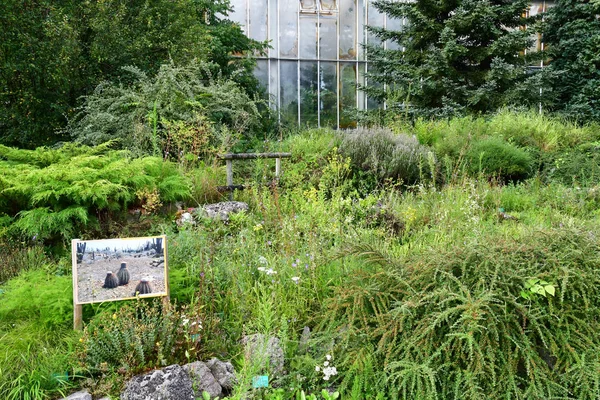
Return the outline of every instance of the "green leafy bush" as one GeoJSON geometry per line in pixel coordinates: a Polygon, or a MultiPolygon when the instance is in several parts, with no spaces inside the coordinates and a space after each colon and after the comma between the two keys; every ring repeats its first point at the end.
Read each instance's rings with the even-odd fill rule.
{"type": "MultiPolygon", "coordinates": [[[[354,252],[380,267],[371,272],[353,274],[351,281],[336,290],[336,294],[328,301],[330,309],[327,320],[336,327],[343,320],[343,368],[349,370],[365,360],[363,348],[373,346],[371,353],[390,396],[406,399],[458,398],[462,399],[559,398],[593,399],[599,397],[600,377],[600,338],[597,333],[600,328],[600,302],[596,289],[600,283],[600,239],[591,231],[560,229],[524,233],[515,240],[496,235],[472,236],[447,248],[436,246],[398,258],[366,245],[354,247],[354,252]],[[531,291],[532,283],[545,282],[543,295],[540,290],[531,291]],[[526,299],[520,294],[526,291],[530,292],[526,299]]],[[[353,375],[347,373],[341,387],[351,386],[353,375]]]]}
{"type": "Polygon", "coordinates": [[[101,216],[105,220],[112,214],[124,213],[130,205],[145,206],[137,193],[155,191],[163,203],[172,202],[189,196],[188,182],[175,165],[155,157],[131,158],[128,152],[111,150],[106,146],[92,147],[68,145],[62,149],[54,150],[41,148],[33,151],[21,150],[0,146],[0,208],[15,220],[10,231],[39,240],[67,240],[87,229],[98,228],[101,216]]]}
{"type": "Polygon", "coordinates": [[[435,160],[432,152],[426,147],[420,144],[416,138],[401,134],[394,134],[391,130],[380,128],[365,129],[360,128],[343,133],[339,150],[342,155],[350,158],[353,168],[357,171],[362,171],[376,180],[377,183],[382,183],[387,179],[398,180],[405,184],[413,184],[424,178],[430,178],[434,168],[435,160]]]}
{"type": "Polygon", "coordinates": [[[524,150],[509,143],[500,138],[483,138],[485,139],[474,141],[465,156],[469,173],[476,175],[479,172],[491,177],[496,177],[505,180],[517,180],[525,178],[530,175],[533,162],[531,155],[524,150]]]}
{"type": "Polygon", "coordinates": [[[174,362],[195,356],[197,351],[196,344],[200,341],[192,339],[192,335],[197,334],[202,328],[202,322],[192,315],[186,315],[182,312],[176,311],[174,307],[164,307],[157,301],[150,303],[139,299],[134,306],[126,305],[113,313],[107,312],[101,314],[94,318],[89,325],[85,327],[78,353],[83,366],[93,372],[99,372],[120,369],[124,372],[133,373],[141,370],[146,367],[155,367],[168,365],[174,362]]]}
{"type": "Polygon", "coordinates": [[[205,153],[214,141],[214,130],[227,129],[238,135],[248,135],[259,127],[259,101],[255,101],[232,79],[212,78],[209,64],[191,64],[182,68],[171,64],[163,64],[157,74],[150,76],[133,66],[123,69],[132,75],[132,83],[128,85],[109,83],[100,84],[91,95],[87,96],[78,117],[71,122],[68,129],[75,140],[82,143],[96,145],[112,139],[119,139],[125,147],[138,153],[159,155],[168,152],[178,158],[179,151],[193,151],[196,156],[205,153]]]}
{"type": "Polygon", "coordinates": [[[592,142],[581,145],[574,148],[550,153],[545,156],[542,161],[541,176],[548,181],[556,181],[567,185],[574,184],[581,186],[591,186],[600,183],[600,142],[592,142]]]}

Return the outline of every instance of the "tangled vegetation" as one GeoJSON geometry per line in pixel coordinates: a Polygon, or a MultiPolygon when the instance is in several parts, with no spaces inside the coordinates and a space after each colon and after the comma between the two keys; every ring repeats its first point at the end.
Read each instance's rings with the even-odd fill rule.
{"type": "Polygon", "coordinates": [[[95,395],[118,394],[126,379],[149,368],[213,357],[232,360],[238,372],[238,383],[229,397],[264,399],[330,398],[336,390],[343,399],[598,398],[600,388],[598,325],[600,305],[596,291],[600,267],[598,159],[595,153],[600,132],[596,126],[575,127],[557,120],[505,111],[490,119],[461,118],[449,121],[416,121],[414,126],[395,123],[390,130],[362,130],[362,137],[326,130],[307,130],[277,142],[265,141],[259,151],[292,151],[292,158],[284,160],[279,185],[273,186],[274,166],[266,159],[235,166],[234,181],[246,184],[249,189],[235,193],[236,200],[248,202],[249,212],[232,215],[227,223],[194,214],[194,224],[177,225],[168,204],[180,199],[187,208],[224,198],[215,187],[225,182],[224,165],[210,159],[172,162],[153,157],[133,158],[129,152],[110,150],[110,144],[94,147],[74,145],[29,151],[1,148],[3,226],[1,233],[3,271],[0,289],[0,398],[55,398],[76,388],[86,388],[95,395]],[[85,332],[72,333],[70,257],[62,247],[74,232],[84,238],[161,232],[168,236],[171,304],[168,308],[140,301],[134,305],[115,303],[84,306],[85,332]],[[279,338],[285,357],[285,374],[245,359],[240,342],[242,336],[256,333],[279,338]],[[89,220],[43,223],[71,208],[81,209],[89,220]],[[257,370],[264,371],[275,388],[250,389],[257,370]],[[575,151],[586,157],[577,165],[561,160],[575,151]],[[399,147],[387,149],[363,137],[372,137],[399,147]],[[50,244],[55,250],[46,256],[43,249],[50,244]],[[131,220],[131,209],[142,210],[131,220]]]}

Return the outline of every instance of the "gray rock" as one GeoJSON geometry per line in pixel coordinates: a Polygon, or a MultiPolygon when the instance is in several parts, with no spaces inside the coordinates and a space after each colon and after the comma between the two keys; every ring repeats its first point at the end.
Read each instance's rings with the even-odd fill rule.
{"type": "Polygon", "coordinates": [[[194,400],[194,392],[192,386],[192,380],[186,371],[180,365],[172,365],[162,369],[153,371],[144,375],[137,376],[128,381],[124,390],[120,395],[121,400],[194,400]]]}
{"type": "Polygon", "coordinates": [[[230,391],[236,383],[236,379],[235,372],[233,365],[229,362],[224,362],[219,360],[215,358],[213,358],[207,362],[206,361],[206,365],[210,370],[215,378],[219,383],[222,388],[226,391],[230,391]]]}
{"type": "Polygon", "coordinates": [[[181,216],[176,220],[176,224],[181,227],[182,226],[186,224],[194,225],[196,224],[191,213],[189,212],[185,212],[181,214],[181,216]]]}
{"type": "Polygon", "coordinates": [[[248,204],[243,202],[227,201],[228,202],[223,202],[205,205],[201,209],[203,214],[210,218],[217,219],[224,221],[228,221],[229,215],[243,211],[248,211],[248,204]]]}
{"type": "Polygon", "coordinates": [[[184,365],[183,368],[191,378],[194,391],[197,398],[202,398],[202,394],[205,390],[212,398],[220,397],[222,394],[222,388],[209,368],[206,364],[200,361],[195,362],[184,365]]]}
{"type": "Polygon", "coordinates": [[[64,398],[60,400],[92,400],[92,396],[85,390],[83,390],[72,394],[65,398],[64,398]]]}
{"type": "Polygon", "coordinates": [[[284,369],[284,354],[278,338],[270,336],[269,338],[262,334],[254,334],[243,337],[242,343],[245,347],[245,353],[246,359],[252,363],[258,363],[262,368],[266,369],[274,376],[278,376],[283,375],[284,369]]]}

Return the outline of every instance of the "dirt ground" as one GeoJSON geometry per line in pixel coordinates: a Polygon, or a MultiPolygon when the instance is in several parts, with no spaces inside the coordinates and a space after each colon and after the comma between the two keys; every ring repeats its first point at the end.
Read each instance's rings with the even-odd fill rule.
{"type": "Polygon", "coordinates": [[[98,302],[124,298],[129,298],[135,296],[135,288],[142,278],[148,277],[151,278],[150,285],[152,289],[152,296],[161,293],[166,294],[164,274],[164,263],[157,267],[153,267],[149,264],[158,258],[148,257],[141,257],[137,258],[125,256],[121,258],[109,260],[99,259],[92,261],[85,261],[77,265],[78,297],[78,303],[98,302]],[[116,274],[120,268],[121,262],[126,262],[130,275],[130,279],[129,284],[112,289],[107,289],[103,288],[104,283],[108,270],[116,274]]]}

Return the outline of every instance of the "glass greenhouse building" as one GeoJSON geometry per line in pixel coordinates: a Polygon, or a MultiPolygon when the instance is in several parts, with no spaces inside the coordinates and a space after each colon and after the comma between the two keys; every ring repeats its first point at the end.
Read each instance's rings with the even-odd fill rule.
{"type": "MultiPolygon", "coordinates": [[[[373,5],[373,0],[230,0],[234,10],[228,18],[240,24],[247,36],[260,41],[269,40],[271,46],[266,57],[259,58],[255,74],[280,112],[281,121],[290,124],[343,128],[355,125],[351,111],[356,109],[365,110],[386,106],[366,97],[357,87],[366,83],[365,73],[368,69],[368,57],[363,48],[363,44],[378,44],[390,48],[398,48],[398,44],[391,42],[383,43],[366,30],[366,25],[383,27],[394,30],[401,30],[406,21],[402,19],[390,18],[379,12],[373,5]]],[[[528,14],[533,15],[545,11],[547,6],[545,1],[533,2],[528,14]]]]}

